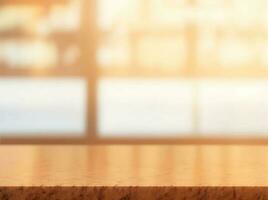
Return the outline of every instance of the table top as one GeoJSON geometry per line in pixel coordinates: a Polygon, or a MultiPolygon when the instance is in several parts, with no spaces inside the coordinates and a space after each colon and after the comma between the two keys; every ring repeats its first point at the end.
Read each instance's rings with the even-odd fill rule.
{"type": "Polygon", "coordinates": [[[192,186],[196,187],[217,186],[268,186],[268,146],[223,146],[214,145],[202,146],[181,145],[177,146],[154,145],[134,146],[124,145],[102,146],[24,146],[9,145],[5,146],[0,146],[0,187],[13,186],[162,186],[192,186]]]}
{"type": "Polygon", "coordinates": [[[202,199],[206,200],[237,199],[268,199],[268,153],[268,146],[237,146],[201,145],[197,146],[187,145],[138,145],[74,146],[26,146],[9,145],[0,147],[0,199],[20,200],[47,199],[94,199],[113,200],[172,199],[185,200],[202,199]]]}

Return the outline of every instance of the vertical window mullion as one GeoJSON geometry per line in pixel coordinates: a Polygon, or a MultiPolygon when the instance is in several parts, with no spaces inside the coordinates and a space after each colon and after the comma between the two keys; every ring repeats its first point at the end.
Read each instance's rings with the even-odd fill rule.
{"type": "Polygon", "coordinates": [[[87,99],[88,105],[87,111],[86,126],[87,142],[95,142],[97,139],[97,83],[98,79],[97,68],[96,56],[97,46],[97,0],[83,0],[81,10],[81,35],[80,39],[81,51],[81,62],[83,66],[84,76],[87,81],[87,99]]]}

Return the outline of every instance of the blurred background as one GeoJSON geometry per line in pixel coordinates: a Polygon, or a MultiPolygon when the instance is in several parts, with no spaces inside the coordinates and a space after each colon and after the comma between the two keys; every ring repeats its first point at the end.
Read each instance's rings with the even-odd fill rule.
{"type": "Polygon", "coordinates": [[[13,142],[40,143],[67,141],[71,142],[128,141],[147,141],[210,138],[267,138],[268,132],[268,1],[262,0],[104,0],[0,0],[0,142],[5,143],[13,142]]]}

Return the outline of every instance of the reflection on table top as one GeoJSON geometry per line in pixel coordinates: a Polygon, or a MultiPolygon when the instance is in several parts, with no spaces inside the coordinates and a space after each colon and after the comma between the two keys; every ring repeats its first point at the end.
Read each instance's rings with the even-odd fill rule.
{"type": "Polygon", "coordinates": [[[108,146],[11,146],[0,146],[0,186],[106,186],[264,186],[268,185],[268,146],[193,146],[189,145],[181,146],[159,146],[155,145],[133,146],[120,145],[108,146]]]}

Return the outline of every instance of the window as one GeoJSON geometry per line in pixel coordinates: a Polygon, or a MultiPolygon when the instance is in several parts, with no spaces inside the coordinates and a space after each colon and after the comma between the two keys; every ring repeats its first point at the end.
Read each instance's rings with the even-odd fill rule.
{"type": "Polygon", "coordinates": [[[17,136],[21,135],[26,136],[49,136],[53,137],[58,136],[67,136],[73,134],[79,136],[83,135],[85,131],[86,91],[86,84],[82,79],[76,78],[45,78],[41,79],[23,78],[0,78],[0,85],[1,96],[0,103],[1,110],[0,121],[0,127],[1,135],[9,136],[13,134],[17,136]]]}
{"type": "Polygon", "coordinates": [[[267,75],[266,46],[266,15],[267,5],[262,1],[249,1],[230,0],[204,1],[178,0],[164,1],[160,0],[130,1],[117,0],[117,6],[112,6],[115,2],[111,0],[99,0],[98,20],[100,40],[97,59],[100,73],[99,90],[99,136],[104,137],[142,137],[177,137],[181,138],[190,137],[240,137],[244,136],[263,137],[268,132],[268,128],[261,122],[267,118],[265,89],[268,84],[263,80],[267,75]],[[258,105],[263,108],[261,111],[258,105]]]}
{"type": "Polygon", "coordinates": [[[83,72],[84,71],[81,56],[80,37],[81,13],[81,0],[58,0],[54,2],[21,0],[23,1],[6,1],[0,4],[0,118],[0,134],[3,139],[8,138],[14,138],[17,142],[17,138],[73,138],[84,138],[87,127],[86,119],[87,113],[87,79],[83,72]]]}
{"type": "Polygon", "coordinates": [[[123,139],[182,138],[254,136],[265,137],[268,129],[264,122],[268,115],[265,91],[267,86],[268,64],[267,50],[268,4],[262,0],[140,0],[70,0],[42,1],[22,0],[0,2],[0,85],[0,134],[3,141],[10,138],[24,139],[30,136],[43,139],[52,138],[60,140],[65,137],[71,139],[78,138],[82,141],[99,141],[117,138],[123,139]]]}
{"type": "Polygon", "coordinates": [[[113,79],[102,79],[99,84],[99,98],[98,115],[99,133],[100,137],[132,137],[136,138],[153,137],[161,138],[170,137],[174,138],[182,135],[187,136],[192,133],[194,129],[193,118],[193,94],[191,81],[186,80],[166,79],[140,79],[136,78],[128,79],[113,79]]]}

